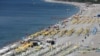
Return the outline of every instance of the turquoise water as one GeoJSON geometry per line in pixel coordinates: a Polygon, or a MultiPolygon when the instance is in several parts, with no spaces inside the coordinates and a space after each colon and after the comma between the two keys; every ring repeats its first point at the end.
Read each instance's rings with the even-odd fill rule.
{"type": "Polygon", "coordinates": [[[2,47],[8,44],[16,41],[21,39],[26,36],[32,33],[34,33],[45,28],[58,22],[59,21],[60,21],[78,12],[79,10],[78,8],[72,5],[68,5],[55,3],[49,3],[45,2],[42,0],[0,0],[0,47],[2,47]]]}

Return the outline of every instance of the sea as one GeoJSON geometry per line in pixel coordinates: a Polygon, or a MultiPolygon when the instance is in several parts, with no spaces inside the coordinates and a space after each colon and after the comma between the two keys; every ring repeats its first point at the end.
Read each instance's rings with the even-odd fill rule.
{"type": "Polygon", "coordinates": [[[79,8],[73,5],[66,4],[54,3],[44,2],[44,0],[0,0],[0,48],[1,48],[9,44],[13,43],[22,39],[31,34],[41,30],[49,26],[56,24],[56,23],[65,19],[75,14],[79,11],[79,8]]]}

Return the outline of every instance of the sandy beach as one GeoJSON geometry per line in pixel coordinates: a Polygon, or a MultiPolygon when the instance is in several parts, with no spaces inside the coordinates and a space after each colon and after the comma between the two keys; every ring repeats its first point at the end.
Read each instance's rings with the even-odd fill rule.
{"type": "Polygon", "coordinates": [[[71,4],[76,6],[80,8],[80,11],[76,14],[60,22],[59,23],[52,26],[49,27],[51,28],[44,29],[44,30],[31,35],[27,37],[28,38],[24,40],[25,42],[21,44],[22,43],[18,43],[17,45],[17,49],[16,47],[12,48],[11,49],[10,51],[0,56],[11,56],[12,54],[16,56],[99,56],[100,54],[100,37],[99,39],[100,35],[100,18],[96,16],[100,13],[100,4],[94,4],[87,6],[85,3],[71,2],[56,1],[52,0],[45,0],[45,2],[61,3],[66,4],[71,4]],[[32,40],[38,40],[44,44],[30,48],[32,47],[28,47],[26,46],[30,46],[32,45],[31,42],[34,43],[31,41],[27,41],[29,40],[31,39],[32,40]],[[50,43],[47,43],[47,40],[51,40],[55,41],[55,45],[51,45],[50,43]],[[23,47],[22,49],[18,47],[23,47]],[[24,43],[25,45],[25,46],[23,45],[24,43]]]}
{"type": "MultiPolygon", "coordinates": [[[[94,19],[92,18],[97,19],[98,19],[98,23],[88,24],[90,25],[84,24],[85,25],[81,24],[77,26],[75,25],[74,24],[71,28],[74,26],[75,27],[81,28],[82,25],[83,28],[87,28],[90,27],[88,28],[97,27],[98,29],[98,31],[96,35],[93,35],[90,33],[89,32],[90,36],[86,38],[88,39],[84,40],[84,42],[85,43],[80,43],[85,46],[86,44],[86,46],[90,46],[90,48],[100,48],[100,43],[99,45],[100,41],[100,37],[99,39],[100,35],[99,36],[100,32],[99,34],[100,29],[100,25],[99,27],[100,22],[100,18],[94,16],[97,16],[100,12],[100,4],[95,4],[91,5],[88,7],[87,8],[85,3],[69,2],[55,1],[51,0],[47,1],[49,0],[45,0],[48,2],[54,2],[67,4],[71,4],[79,7],[80,9],[79,13],[76,15],[78,15],[82,18],[78,18],[84,20],[88,18],[89,19],[94,19]]],[[[89,51],[91,52],[86,51],[82,51],[83,50],[79,51],[79,53],[76,53],[78,52],[68,55],[71,56],[69,55],[74,56],[99,56],[100,54],[99,52],[89,51]]],[[[70,40],[72,44],[72,42],[75,43],[78,41],[79,44],[83,38],[84,39],[84,36],[80,36],[76,37],[75,36],[73,37],[74,39],[75,40],[71,39],[70,40]]],[[[68,41],[68,40],[67,39],[67,41],[68,41]]],[[[66,56],[67,56],[67,55],[66,54],[66,56]]]]}

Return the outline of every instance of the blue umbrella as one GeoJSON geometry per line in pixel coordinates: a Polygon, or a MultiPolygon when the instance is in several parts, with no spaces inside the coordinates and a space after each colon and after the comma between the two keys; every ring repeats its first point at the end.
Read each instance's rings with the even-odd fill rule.
{"type": "Polygon", "coordinates": [[[97,31],[97,28],[95,26],[92,30],[92,34],[95,35],[97,31]]]}

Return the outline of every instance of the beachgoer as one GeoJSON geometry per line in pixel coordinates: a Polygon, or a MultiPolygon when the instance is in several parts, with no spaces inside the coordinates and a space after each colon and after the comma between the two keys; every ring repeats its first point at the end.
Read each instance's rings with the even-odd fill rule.
{"type": "Polygon", "coordinates": [[[84,40],[81,41],[84,42],[84,40]]]}
{"type": "Polygon", "coordinates": [[[87,38],[85,35],[85,40],[87,38]]]}
{"type": "Polygon", "coordinates": [[[89,36],[89,34],[86,35],[89,36]]]}
{"type": "Polygon", "coordinates": [[[100,23],[99,26],[100,28],[100,23]]]}

